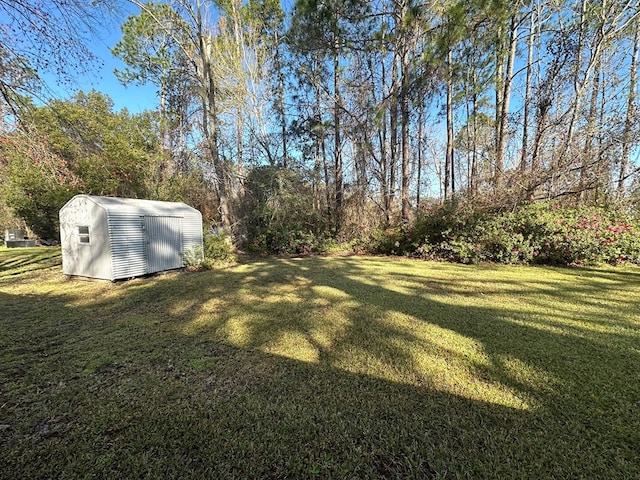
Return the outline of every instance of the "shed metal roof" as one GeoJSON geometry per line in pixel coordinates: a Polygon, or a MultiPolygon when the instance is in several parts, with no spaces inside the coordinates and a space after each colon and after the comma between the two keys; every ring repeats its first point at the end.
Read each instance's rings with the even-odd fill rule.
{"type": "Polygon", "coordinates": [[[121,213],[129,213],[145,215],[164,215],[168,216],[186,214],[184,213],[192,214],[199,211],[182,202],[170,202],[140,199],[120,198],[114,197],[87,195],[83,194],[77,195],[73,199],[83,197],[95,203],[103,208],[108,212],[121,213]]]}

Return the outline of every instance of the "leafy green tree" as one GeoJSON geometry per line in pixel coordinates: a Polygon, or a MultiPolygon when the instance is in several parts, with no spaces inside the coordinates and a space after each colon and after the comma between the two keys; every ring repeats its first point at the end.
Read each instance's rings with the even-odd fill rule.
{"type": "Polygon", "coordinates": [[[97,92],[84,93],[80,92],[68,101],[57,100],[46,106],[29,108],[29,116],[24,115],[19,129],[7,134],[0,145],[2,149],[1,176],[5,181],[1,188],[3,201],[36,233],[44,238],[56,238],[58,209],[76,193],[132,197],[147,197],[152,191],[154,167],[158,161],[157,136],[153,123],[147,114],[131,115],[125,110],[114,113],[112,99],[97,92]]]}
{"type": "MultiPolygon", "coordinates": [[[[351,51],[363,47],[367,37],[363,21],[367,16],[369,4],[360,0],[338,1],[306,0],[297,0],[294,7],[289,35],[289,44],[295,55],[313,64],[319,61],[324,63],[324,68],[315,68],[315,75],[329,72],[328,78],[305,78],[305,74],[299,77],[302,81],[310,81],[311,85],[316,91],[325,90],[329,100],[326,108],[330,113],[332,123],[333,143],[333,197],[332,206],[334,227],[336,234],[342,226],[343,208],[345,193],[345,176],[344,147],[345,137],[344,120],[346,105],[343,93],[344,85],[344,65],[351,51]]],[[[316,95],[317,102],[322,100],[316,95]]]]}
{"type": "Polygon", "coordinates": [[[166,177],[187,171],[189,162],[186,144],[188,143],[191,129],[189,123],[194,97],[189,61],[185,47],[188,43],[188,26],[179,14],[167,4],[159,4],[147,3],[142,6],[139,14],[130,16],[121,26],[122,38],[110,51],[125,63],[125,69],[116,69],[115,74],[123,84],[152,84],[158,88],[161,137],[161,144],[171,162],[163,168],[166,177]]]}
{"type": "Polygon", "coordinates": [[[128,197],[140,197],[146,194],[153,157],[157,152],[157,138],[152,130],[152,126],[144,115],[131,115],[125,110],[113,112],[113,102],[109,97],[94,91],[89,93],[79,92],[69,101],[55,100],[47,107],[37,108],[28,118],[40,134],[47,138],[50,150],[64,159],[70,167],[82,180],[87,193],[128,197]]]}
{"type": "MultiPolygon", "coordinates": [[[[161,96],[168,86],[175,89],[173,98],[180,100],[181,127],[192,128],[190,147],[200,156],[200,164],[206,166],[206,174],[215,193],[219,222],[230,231],[234,221],[233,203],[234,183],[232,179],[234,172],[233,160],[224,155],[225,140],[231,145],[231,135],[226,140],[222,135],[224,125],[223,110],[228,94],[242,89],[243,79],[236,76],[237,71],[229,75],[223,74],[231,56],[234,64],[238,51],[243,51],[241,42],[229,42],[227,22],[236,26],[234,33],[240,35],[239,23],[236,18],[227,18],[228,12],[237,13],[238,2],[206,2],[202,0],[178,0],[170,5],[147,3],[133,0],[140,9],[138,17],[130,17],[123,29],[123,40],[115,47],[114,52],[127,63],[128,74],[120,76],[124,81],[152,81],[161,87],[161,96]],[[169,75],[178,64],[180,76],[176,79],[169,75]]],[[[235,138],[241,146],[242,133],[235,138]]]]}
{"type": "Polygon", "coordinates": [[[44,239],[58,239],[58,211],[67,200],[83,190],[82,180],[73,173],[68,162],[61,156],[51,151],[47,143],[35,129],[24,131],[18,131],[3,137],[0,143],[0,177],[4,181],[0,187],[0,202],[10,209],[14,216],[23,219],[25,223],[35,234],[44,239]]]}

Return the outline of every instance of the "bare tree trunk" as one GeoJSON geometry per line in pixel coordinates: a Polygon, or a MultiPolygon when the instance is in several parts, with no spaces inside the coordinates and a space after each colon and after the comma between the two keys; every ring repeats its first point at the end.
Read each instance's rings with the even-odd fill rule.
{"type": "Polygon", "coordinates": [[[574,90],[575,96],[572,114],[565,138],[565,145],[560,159],[561,161],[572,145],[575,125],[581,104],[582,89],[580,86],[580,82],[579,78],[581,66],[581,57],[584,46],[584,35],[587,0],[582,0],[581,6],[579,32],[577,51],[575,60],[576,64],[574,72],[574,90]]]}
{"type": "MultiPolygon", "coordinates": [[[[317,149],[321,158],[324,177],[325,198],[327,213],[327,217],[331,219],[332,211],[332,205],[330,189],[330,179],[329,168],[327,160],[326,143],[324,128],[322,124],[321,96],[321,87],[316,80],[314,87],[315,107],[314,117],[316,125],[319,130],[314,136],[317,143],[317,149]]],[[[317,67],[317,65],[314,58],[314,67],[317,67]]]]}
{"type": "Polygon", "coordinates": [[[477,193],[478,178],[477,163],[478,142],[477,133],[478,95],[478,73],[476,68],[470,68],[471,78],[467,78],[465,89],[465,94],[466,100],[465,105],[467,122],[465,126],[468,145],[467,160],[467,195],[471,198],[475,197],[477,193]]]}
{"type": "Polygon", "coordinates": [[[422,161],[423,128],[423,123],[424,107],[420,106],[418,114],[417,137],[417,165],[416,206],[419,210],[420,207],[421,193],[421,183],[422,161]]]}
{"type": "Polygon", "coordinates": [[[401,112],[402,161],[401,197],[402,203],[401,215],[403,223],[409,223],[411,215],[411,209],[409,193],[410,183],[410,170],[409,166],[410,154],[409,125],[410,121],[409,114],[409,56],[407,46],[407,40],[404,38],[401,53],[401,74],[402,78],[401,85],[401,96],[400,100],[401,112]]]}
{"type": "Polygon", "coordinates": [[[394,53],[393,58],[391,81],[390,102],[390,144],[389,175],[388,185],[389,191],[389,201],[390,211],[394,208],[394,204],[396,188],[396,171],[398,152],[398,121],[399,111],[397,90],[398,78],[398,68],[397,53],[394,53]]]}
{"type": "MultiPolygon", "coordinates": [[[[390,222],[390,202],[388,182],[388,163],[389,163],[387,147],[387,113],[386,108],[383,111],[383,118],[381,128],[379,129],[380,157],[380,184],[381,204],[382,202],[385,218],[385,226],[389,226],[390,222]]],[[[381,89],[379,89],[384,97],[386,75],[385,60],[386,59],[382,58],[381,65],[381,89]]],[[[375,81],[372,88],[375,93],[375,81]]],[[[371,78],[374,78],[373,73],[371,78]]]]}
{"type": "Polygon", "coordinates": [[[502,186],[504,177],[505,158],[508,132],[508,116],[510,104],[511,92],[513,84],[513,74],[517,45],[517,41],[519,22],[515,15],[511,18],[510,28],[509,51],[506,62],[506,71],[500,70],[500,74],[504,75],[498,85],[499,89],[498,96],[499,100],[496,104],[498,116],[496,120],[497,128],[495,167],[494,186],[497,191],[502,186]]]}
{"type": "Polygon", "coordinates": [[[341,104],[340,81],[339,66],[338,41],[336,38],[333,67],[334,69],[334,126],[335,130],[334,157],[335,203],[335,230],[337,234],[342,226],[343,204],[343,198],[344,194],[343,187],[342,143],[341,132],[341,104]]]}
{"type": "Polygon", "coordinates": [[[237,188],[238,186],[237,196],[240,197],[244,196],[244,160],[243,155],[244,153],[243,148],[244,126],[241,107],[237,107],[236,129],[237,143],[237,173],[238,179],[237,188]]]}
{"type": "Polygon", "coordinates": [[[565,59],[565,58],[554,58],[546,73],[546,77],[538,86],[536,98],[537,98],[535,114],[535,131],[532,145],[531,164],[531,171],[536,173],[541,166],[541,151],[543,143],[543,139],[548,123],[549,112],[553,104],[554,92],[554,86],[565,59]]]}
{"type": "Polygon", "coordinates": [[[522,138],[521,145],[521,156],[519,168],[521,173],[525,172],[527,168],[528,155],[529,129],[529,122],[531,98],[531,89],[533,69],[533,57],[536,33],[536,16],[532,5],[530,13],[530,23],[529,34],[527,42],[527,58],[526,75],[524,101],[522,138]]]}
{"type": "MultiPolygon", "coordinates": [[[[322,212],[322,205],[321,180],[320,182],[321,174],[321,168],[322,164],[326,165],[326,161],[321,158],[321,152],[319,135],[313,131],[312,135],[313,141],[314,163],[313,190],[314,192],[315,212],[322,212]]],[[[326,182],[325,184],[325,192],[326,190],[326,182]]],[[[315,119],[315,112],[314,117],[315,119]]]]}
{"type": "Polygon", "coordinates": [[[502,166],[498,166],[499,156],[499,149],[502,125],[501,120],[504,85],[504,67],[503,44],[502,37],[503,31],[500,25],[496,37],[495,80],[495,133],[494,135],[495,139],[493,169],[492,180],[493,178],[494,189],[497,189],[497,184],[500,180],[502,166]]]}
{"type": "Polygon", "coordinates": [[[478,192],[479,175],[478,172],[478,128],[477,124],[478,112],[477,73],[475,70],[473,83],[474,87],[474,91],[472,95],[472,146],[471,169],[471,193],[472,197],[477,196],[478,192]]]}
{"type": "Polygon", "coordinates": [[[630,67],[629,82],[629,86],[627,106],[623,136],[620,166],[617,182],[617,197],[619,201],[623,198],[625,191],[625,181],[627,173],[632,142],[632,131],[633,125],[636,120],[636,98],[637,72],[639,60],[640,42],[640,23],[636,23],[634,38],[634,44],[630,67]]]}
{"type": "Polygon", "coordinates": [[[470,151],[472,142],[472,129],[471,125],[472,119],[472,115],[470,103],[473,94],[470,93],[470,86],[469,71],[467,71],[465,82],[465,106],[466,122],[464,128],[465,129],[466,143],[466,187],[467,195],[472,198],[472,184],[471,173],[472,155],[470,151]]]}
{"type": "Polygon", "coordinates": [[[578,188],[580,199],[584,202],[586,193],[584,188],[589,184],[590,166],[595,166],[595,157],[593,149],[593,140],[596,134],[597,125],[596,127],[598,104],[598,100],[600,89],[601,62],[598,59],[594,71],[594,76],[589,106],[589,110],[585,135],[585,142],[582,154],[582,158],[578,188]]]}
{"type": "Polygon", "coordinates": [[[217,91],[212,69],[212,47],[207,41],[202,16],[202,6],[198,3],[195,14],[201,71],[201,81],[205,93],[202,97],[202,119],[203,133],[206,139],[210,158],[214,169],[216,194],[218,199],[220,219],[224,228],[230,229],[232,224],[229,201],[227,190],[227,177],[225,169],[220,159],[218,141],[217,91]]]}
{"type": "MultiPolygon", "coordinates": [[[[601,195],[610,193],[610,188],[613,183],[613,171],[610,159],[605,157],[604,152],[603,132],[601,127],[598,132],[597,137],[597,149],[595,154],[596,160],[596,167],[595,178],[597,182],[595,186],[594,195],[594,201],[599,202],[601,195]]],[[[603,127],[605,124],[605,109],[607,97],[604,84],[600,89],[600,103],[598,123],[603,127]]]]}
{"type": "Polygon", "coordinates": [[[279,38],[275,38],[275,53],[274,60],[278,82],[277,95],[277,101],[280,119],[281,137],[283,155],[282,166],[287,169],[288,163],[287,132],[285,105],[284,82],[284,76],[282,71],[282,67],[280,49],[279,38]]]}
{"type": "Polygon", "coordinates": [[[451,198],[455,195],[455,181],[454,158],[454,137],[453,114],[453,79],[452,70],[453,54],[451,48],[447,55],[447,90],[446,107],[447,141],[445,162],[444,183],[444,199],[447,200],[451,198]]]}
{"type": "Polygon", "coordinates": [[[551,99],[545,95],[543,90],[543,94],[538,102],[536,112],[536,127],[532,147],[531,171],[535,173],[540,167],[540,159],[544,133],[547,127],[548,113],[551,107],[552,103],[551,99]]]}

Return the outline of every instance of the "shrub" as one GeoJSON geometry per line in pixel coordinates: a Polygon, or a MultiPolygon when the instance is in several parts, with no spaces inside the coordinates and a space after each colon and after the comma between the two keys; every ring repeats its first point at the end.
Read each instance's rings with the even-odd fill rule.
{"type": "Polygon", "coordinates": [[[534,257],[535,247],[530,232],[523,227],[516,214],[503,214],[491,216],[482,220],[475,228],[472,240],[479,260],[510,264],[530,262],[534,257]]]}
{"type": "Polygon", "coordinates": [[[236,261],[235,249],[228,235],[223,232],[217,233],[207,233],[204,237],[204,262],[210,267],[216,264],[223,263],[231,263],[236,261]]]}
{"type": "Polygon", "coordinates": [[[539,254],[537,261],[541,263],[568,264],[580,265],[605,263],[614,264],[627,262],[640,263],[640,240],[637,233],[640,229],[639,223],[625,213],[592,207],[585,207],[580,209],[566,209],[550,208],[539,212],[539,225],[538,231],[539,254]]]}
{"type": "Polygon", "coordinates": [[[248,250],[257,253],[290,254],[297,254],[306,255],[323,253],[336,248],[336,241],[328,235],[318,234],[302,228],[297,228],[294,226],[283,225],[276,228],[263,228],[261,231],[247,246],[248,250]]]}
{"type": "Polygon", "coordinates": [[[197,271],[205,269],[204,251],[201,245],[197,245],[193,247],[184,251],[182,255],[184,264],[187,269],[197,271]]]}
{"type": "Polygon", "coordinates": [[[640,223],[627,213],[595,207],[563,208],[553,203],[540,203],[524,205],[511,212],[503,212],[472,208],[469,204],[452,202],[427,208],[413,225],[394,228],[375,234],[370,243],[372,253],[413,256],[419,258],[471,263],[486,261],[511,264],[520,263],[537,263],[563,265],[593,265],[602,263],[615,264],[630,262],[640,264],[640,223]]]}
{"type": "Polygon", "coordinates": [[[432,252],[434,257],[438,259],[462,263],[476,263],[482,259],[481,252],[475,245],[471,239],[462,235],[458,236],[452,235],[451,238],[447,238],[448,234],[445,234],[445,239],[437,245],[435,247],[432,252]]]}
{"type": "Polygon", "coordinates": [[[186,269],[198,271],[212,268],[216,265],[235,262],[236,259],[235,250],[228,236],[223,233],[206,233],[203,239],[204,248],[199,245],[187,250],[183,254],[183,259],[186,269]]]}
{"type": "Polygon", "coordinates": [[[400,228],[390,228],[383,230],[375,230],[366,241],[362,242],[362,246],[368,249],[370,253],[386,255],[396,255],[400,254],[400,242],[405,240],[400,228]]]}
{"type": "Polygon", "coordinates": [[[247,231],[247,250],[258,253],[291,254],[307,254],[323,252],[329,246],[328,224],[321,212],[315,207],[313,186],[300,172],[283,168],[266,166],[254,168],[248,175],[245,186],[246,193],[241,206],[247,231]]]}

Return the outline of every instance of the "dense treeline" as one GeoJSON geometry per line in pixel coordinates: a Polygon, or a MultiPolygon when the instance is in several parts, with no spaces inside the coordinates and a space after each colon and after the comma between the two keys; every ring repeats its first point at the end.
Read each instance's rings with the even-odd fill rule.
{"type": "Polygon", "coordinates": [[[176,145],[198,146],[213,175],[222,223],[234,229],[242,219],[235,204],[246,192],[245,180],[250,169],[263,165],[293,169],[316,193],[308,206],[324,217],[334,234],[341,234],[351,220],[378,215],[384,224],[410,220],[423,198],[488,197],[503,205],[524,201],[564,197],[575,203],[621,202],[636,189],[638,124],[636,112],[639,12],[637,2],[452,1],[422,2],[395,0],[370,2],[299,0],[285,13],[279,1],[217,2],[178,1],[168,5],[141,5],[141,14],[125,22],[122,41],[113,50],[129,66],[120,76],[125,81],[153,81],[160,89],[166,141],[176,158],[183,153],[176,145]]]}
{"type": "MultiPolygon", "coordinates": [[[[186,201],[207,212],[208,194],[203,185],[203,173],[197,170],[181,172],[168,171],[166,153],[159,148],[157,133],[158,116],[150,112],[134,115],[125,111],[113,112],[113,101],[98,92],[79,93],[67,101],[54,100],[44,107],[31,106],[22,113],[20,128],[5,133],[0,142],[0,177],[4,180],[0,189],[4,203],[10,206],[16,216],[23,219],[35,234],[46,240],[56,239],[58,234],[58,212],[62,205],[74,195],[80,193],[139,198],[177,199],[186,201]]],[[[2,218],[5,224],[12,222],[7,218],[2,218]]]]}
{"type": "MultiPolygon", "coordinates": [[[[211,222],[225,228],[239,242],[278,252],[288,243],[307,244],[361,239],[400,225],[419,225],[438,203],[473,205],[497,215],[540,200],[571,208],[605,204],[609,210],[634,208],[639,196],[638,66],[640,43],[640,7],[637,1],[449,0],[422,2],[411,0],[297,0],[284,8],[279,0],[176,0],[157,3],[134,2],[140,11],[122,24],[122,40],[111,50],[127,67],[116,73],[123,82],[152,83],[158,90],[159,110],[138,116],[112,111],[107,102],[100,112],[82,110],[86,98],[98,99],[99,94],[83,94],[54,108],[19,108],[7,81],[3,80],[4,103],[12,107],[18,124],[6,129],[4,149],[30,164],[24,168],[42,168],[23,152],[31,146],[17,138],[46,138],[47,152],[61,162],[54,170],[67,190],[51,199],[52,206],[74,191],[184,199],[204,210],[211,222]],[[114,139],[116,127],[103,122],[106,144],[74,136],[70,130],[84,131],[95,121],[94,114],[124,121],[121,131],[141,138],[114,139]],[[79,110],[74,117],[62,107],[79,110]]],[[[5,153],[2,171],[8,185],[5,203],[14,204],[26,187],[10,178],[17,161],[5,153]]],[[[23,218],[26,208],[13,208],[23,218]]]]}

